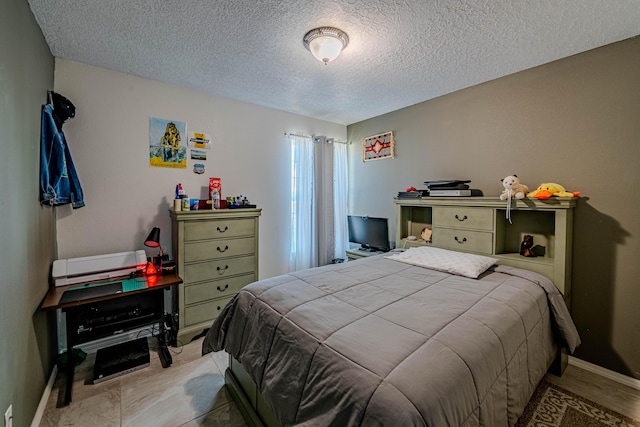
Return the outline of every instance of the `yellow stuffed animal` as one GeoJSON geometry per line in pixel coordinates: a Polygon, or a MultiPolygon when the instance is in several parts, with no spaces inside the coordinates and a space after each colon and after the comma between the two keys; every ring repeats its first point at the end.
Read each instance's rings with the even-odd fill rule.
{"type": "Polygon", "coordinates": [[[563,198],[571,198],[579,195],[581,192],[567,192],[565,188],[561,185],[556,183],[545,183],[540,185],[537,189],[527,194],[527,198],[534,198],[543,200],[548,199],[553,196],[563,198]]]}

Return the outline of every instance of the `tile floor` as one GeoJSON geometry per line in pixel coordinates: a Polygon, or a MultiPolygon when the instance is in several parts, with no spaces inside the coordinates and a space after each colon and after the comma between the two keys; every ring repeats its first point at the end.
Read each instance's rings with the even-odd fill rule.
{"type": "MultiPolygon", "coordinates": [[[[95,385],[91,383],[94,355],[90,355],[75,371],[72,401],[67,407],[63,405],[65,383],[63,374],[59,374],[48,402],[40,426],[88,427],[125,426],[143,427],[148,426],[187,427],[204,426],[247,426],[224,386],[224,372],[228,364],[227,354],[222,352],[201,356],[202,337],[180,349],[172,348],[173,362],[171,368],[163,369],[153,346],[156,342],[150,339],[151,366],[95,385]]],[[[640,419],[640,392],[574,366],[569,366],[561,378],[547,373],[546,379],[587,398],[635,419],[640,419]]]]}
{"type": "Polygon", "coordinates": [[[600,375],[593,373],[576,366],[569,365],[561,378],[551,374],[547,374],[545,378],[548,382],[557,384],[565,389],[637,421],[640,421],[640,390],[617,382],[600,375]]]}
{"type": "Polygon", "coordinates": [[[90,427],[95,426],[166,426],[170,427],[183,426],[247,426],[224,386],[224,372],[228,364],[226,353],[222,352],[201,356],[202,338],[177,349],[171,347],[173,362],[171,367],[163,370],[154,347],[155,340],[149,339],[151,365],[140,370],[96,384],[91,383],[95,354],[90,355],[75,371],[72,401],[67,407],[63,405],[65,381],[65,375],[59,373],[48,401],[40,426],[90,427]]]}

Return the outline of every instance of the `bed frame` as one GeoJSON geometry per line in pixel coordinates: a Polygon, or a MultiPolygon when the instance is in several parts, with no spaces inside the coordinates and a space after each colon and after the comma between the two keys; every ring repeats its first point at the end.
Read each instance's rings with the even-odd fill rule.
{"type": "MultiPolygon", "coordinates": [[[[282,427],[282,425],[263,399],[256,385],[240,363],[233,357],[229,355],[229,366],[225,372],[225,383],[232,397],[248,426],[253,427],[282,427]]],[[[562,348],[557,352],[555,357],[548,364],[548,372],[560,377],[567,367],[568,355],[566,349],[562,348]]]]}
{"type": "Polygon", "coordinates": [[[229,355],[229,366],[225,372],[225,383],[233,399],[247,424],[251,427],[281,427],[282,425],[264,401],[258,390],[256,385],[242,366],[235,358],[229,355]]]}
{"type": "MultiPolygon", "coordinates": [[[[545,201],[530,199],[512,201],[513,216],[517,219],[517,226],[507,226],[505,216],[506,203],[497,197],[447,198],[430,197],[417,200],[393,199],[397,207],[397,247],[426,245],[440,247],[435,240],[433,244],[422,242],[406,242],[404,236],[420,234],[420,230],[425,227],[435,227],[462,232],[478,228],[477,224],[461,227],[459,219],[479,215],[491,219],[482,231],[492,235],[492,252],[486,255],[498,258],[498,264],[527,269],[540,273],[550,278],[564,295],[566,304],[570,309],[571,297],[571,268],[573,213],[577,200],[553,198],[545,201]],[[548,252],[541,258],[523,258],[517,253],[524,232],[533,234],[548,247],[548,252]],[[443,214],[459,214],[449,223],[443,214]]],[[[225,373],[225,382],[248,426],[282,427],[280,423],[263,399],[257,387],[239,362],[229,355],[229,366],[225,373]]],[[[548,371],[560,377],[568,365],[568,352],[562,347],[556,353],[555,357],[548,361],[548,371]]],[[[447,247],[445,243],[443,247],[447,249],[462,250],[458,247],[447,247]]]]}

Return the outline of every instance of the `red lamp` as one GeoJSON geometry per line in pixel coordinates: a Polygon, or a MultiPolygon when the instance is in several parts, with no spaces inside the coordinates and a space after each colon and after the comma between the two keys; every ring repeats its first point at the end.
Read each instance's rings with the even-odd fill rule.
{"type": "Polygon", "coordinates": [[[159,248],[159,256],[152,259],[154,260],[153,264],[156,268],[158,272],[162,272],[162,247],[160,244],[160,227],[153,227],[153,228],[144,242],[144,245],[151,248],[159,248]]]}

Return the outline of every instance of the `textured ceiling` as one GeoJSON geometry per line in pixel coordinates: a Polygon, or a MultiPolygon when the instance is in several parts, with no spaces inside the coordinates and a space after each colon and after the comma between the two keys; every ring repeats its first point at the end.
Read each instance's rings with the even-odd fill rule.
{"type": "Polygon", "coordinates": [[[640,0],[341,0],[28,0],[54,56],[182,86],[213,94],[342,124],[350,124],[427,100],[454,91],[640,34],[640,0]],[[301,42],[306,31],[319,26],[335,26],[347,32],[351,41],[340,57],[326,66],[314,59],[301,42]]]}

